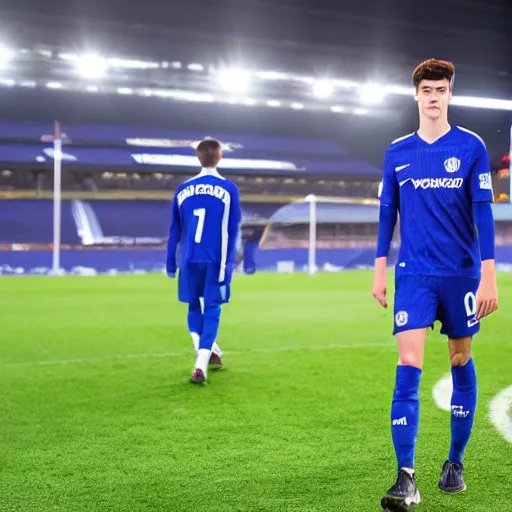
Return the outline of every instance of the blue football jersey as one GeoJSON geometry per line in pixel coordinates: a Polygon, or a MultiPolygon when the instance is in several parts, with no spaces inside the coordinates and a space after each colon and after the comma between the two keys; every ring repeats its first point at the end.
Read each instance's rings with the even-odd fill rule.
{"type": "Polygon", "coordinates": [[[234,264],[240,231],[241,211],[239,192],[237,186],[232,182],[224,178],[215,170],[202,170],[200,174],[180,185],[176,190],[173,198],[171,227],[168,246],[167,265],[168,272],[176,272],[176,247],[180,243],[181,267],[189,263],[210,263],[219,264],[221,271],[220,281],[222,282],[226,265],[234,264]]]}
{"type": "Polygon", "coordinates": [[[416,133],[397,139],[386,150],[380,204],[397,208],[399,215],[401,244],[397,262],[397,274],[441,275],[479,275],[481,263],[479,245],[472,212],[472,204],[476,202],[493,202],[493,194],[489,160],[485,144],[479,136],[468,130],[454,126],[444,135],[432,143],[427,143],[416,133]]]}

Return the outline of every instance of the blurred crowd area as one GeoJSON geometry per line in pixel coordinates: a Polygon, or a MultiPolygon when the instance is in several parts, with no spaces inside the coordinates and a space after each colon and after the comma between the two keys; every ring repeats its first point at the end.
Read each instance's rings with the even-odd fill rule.
{"type": "MultiPolygon", "coordinates": [[[[227,173],[224,175],[236,183],[242,195],[259,196],[263,202],[270,196],[303,197],[309,194],[340,197],[371,198],[376,199],[378,195],[379,180],[354,181],[341,179],[336,176],[319,177],[313,176],[283,176],[237,175],[227,173]]],[[[159,197],[171,196],[174,189],[193,175],[184,173],[140,172],[90,171],[67,169],[62,175],[62,189],[64,193],[96,195],[128,192],[130,196],[139,198],[152,197],[157,193],[159,197]]],[[[12,192],[29,193],[35,196],[43,196],[53,190],[53,169],[0,170],[0,192],[12,192]]]]}

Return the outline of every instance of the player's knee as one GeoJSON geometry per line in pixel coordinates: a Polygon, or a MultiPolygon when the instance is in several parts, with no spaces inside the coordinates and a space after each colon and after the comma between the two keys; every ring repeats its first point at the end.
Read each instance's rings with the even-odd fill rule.
{"type": "Polygon", "coordinates": [[[220,316],[221,311],[221,307],[220,304],[214,303],[206,303],[205,306],[204,312],[205,316],[214,316],[212,317],[220,316]]]}
{"type": "Polygon", "coordinates": [[[422,369],[423,363],[423,359],[420,355],[409,352],[411,353],[400,354],[399,359],[399,365],[404,366],[409,366],[417,368],[422,369]]]}
{"type": "Polygon", "coordinates": [[[198,311],[201,312],[201,304],[199,299],[194,299],[189,302],[189,312],[194,312],[198,311]]]}
{"type": "Polygon", "coordinates": [[[461,367],[466,365],[471,357],[471,352],[469,351],[463,351],[461,352],[457,352],[451,355],[451,366],[454,367],[461,367]]]}

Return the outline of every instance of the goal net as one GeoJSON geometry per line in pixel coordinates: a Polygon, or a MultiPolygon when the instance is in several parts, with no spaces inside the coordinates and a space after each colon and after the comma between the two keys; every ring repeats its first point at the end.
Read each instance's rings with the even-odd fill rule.
{"type": "MultiPolygon", "coordinates": [[[[379,207],[378,200],[363,200],[327,197],[309,195],[302,200],[291,203],[282,207],[271,217],[260,242],[260,249],[264,251],[274,251],[276,260],[287,259],[294,262],[296,267],[304,267],[311,275],[320,270],[333,270],[347,268],[359,268],[373,265],[378,228],[379,207]]],[[[396,238],[392,246],[397,247],[396,238]]]]}

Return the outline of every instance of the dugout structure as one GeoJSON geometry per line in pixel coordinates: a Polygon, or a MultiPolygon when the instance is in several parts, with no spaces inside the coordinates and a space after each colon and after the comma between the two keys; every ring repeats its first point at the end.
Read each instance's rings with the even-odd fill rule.
{"type": "MultiPolygon", "coordinates": [[[[317,270],[317,251],[362,248],[373,249],[376,245],[378,228],[379,208],[378,200],[369,199],[365,200],[309,195],[302,200],[290,203],[277,210],[271,217],[260,242],[260,249],[292,249],[308,251],[308,272],[313,275],[317,270]]],[[[396,230],[393,245],[397,245],[396,230]]]]}

